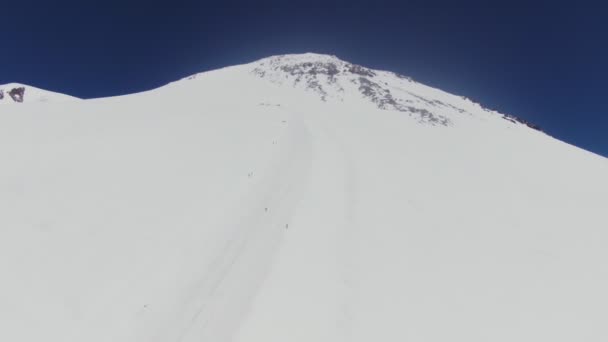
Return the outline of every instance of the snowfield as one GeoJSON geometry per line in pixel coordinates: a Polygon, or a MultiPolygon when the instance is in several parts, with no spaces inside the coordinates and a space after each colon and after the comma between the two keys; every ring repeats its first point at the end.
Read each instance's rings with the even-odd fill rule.
{"type": "Polygon", "coordinates": [[[0,107],[0,341],[23,342],[220,342],[455,341],[469,342],[608,341],[608,160],[562,142],[472,102],[389,72],[366,69],[326,55],[305,54],[272,57],[251,63],[199,74],[149,92],[111,98],[79,101],[31,101],[0,107]]]}

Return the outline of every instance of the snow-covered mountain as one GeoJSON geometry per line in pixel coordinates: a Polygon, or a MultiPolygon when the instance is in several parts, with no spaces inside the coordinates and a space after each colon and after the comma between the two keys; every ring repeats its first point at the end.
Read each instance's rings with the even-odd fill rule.
{"type": "Polygon", "coordinates": [[[393,73],[365,68],[323,54],[282,55],[196,75],[149,92],[120,97],[29,106],[10,106],[0,112],[0,270],[0,341],[78,341],[82,342],[250,341],[607,341],[608,235],[608,160],[552,138],[519,119],[487,110],[475,103],[393,73]]]}
{"type": "Polygon", "coordinates": [[[9,103],[28,103],[51,102],[61,102],[79,100],[78,98],[62,94],[49,91],[26,85],[17,83],[9,83],[11,84],[0,85],[0,104],[9,103]]]}

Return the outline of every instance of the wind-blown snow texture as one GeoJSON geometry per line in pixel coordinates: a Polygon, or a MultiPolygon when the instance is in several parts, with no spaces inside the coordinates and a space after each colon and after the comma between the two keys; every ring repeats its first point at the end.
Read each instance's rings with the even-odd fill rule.
{"type": "Polygon", "coordinates": [[[608,217],[608,160],[554,139],[509,117],[487,110],[466,99],[437,90],[392,73],[364,68],[322,54],[275,56],[252,63],[200,74],[149,92],[114,98],[6,106],[0,110],[0,340],[61,342],[272,341],[439,341],[608,341],[608,217]]]}

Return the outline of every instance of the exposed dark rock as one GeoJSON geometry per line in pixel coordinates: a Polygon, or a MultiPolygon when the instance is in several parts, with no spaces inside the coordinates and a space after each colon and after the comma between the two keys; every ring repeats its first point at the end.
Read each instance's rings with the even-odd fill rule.
{"type": "MultiPolygon", "coordinates": [[[[313,76],[322,75],[326,75],[332,78],[341,73],[350,73],[362,76],[373,77],[377,74],[370,69],[358,65],[350,64],[344,64],[340,65],[336,62],[304,62],[300,63],[287,65],[281,65],[278,69],[292,76],[299,76],[308,75],[313,76]],[[344,68],[341,71],[340,68],[344,68]]],[[[263,76],[264,72],[263,70],[255,70],[258,75],[263,76]]]]}
{"type": "MultiPolygon", "coordinates": [[[[322,84],[327,84],[332,85],[336,83],[336,78],[334,77],[340,73],[338,65],[333,62],[303,62],[301,63],[286,65],[279,65],[273,68],[284,72],[286,76],[290,75],[295,77],[294,83],[304,83],[307,89],[310,89],[320,94],[323,101],[325,101],[327,96],[327,91],[323,88],[322,84]],[[328,78],[321,81],[317,77],[323,74],[328,78]]],[[[256,68],[254,71],[259,77],[266,77],[266,71],[261,68],[256,68]]]]}
{"type": "Polygon", "coordinates": [[[527,122],[526,120],[525,124],[529,127],[535,130],[540,131],[542,132],[543,130],[541,126],[530,122],[527,122]]]}
{"type": "Polygon", "coordinates": [[[401,74],[393,73],[391,73],[395,76],[400,79],[402,79],[410,82],[414,82],[414,81],[411,77],[402,75],[401,74]]]}
{"type": "Polygon", "coordinates": [[[427,110],[422,108],[418,108],[410,106],[404,106],[400,111],[405,111],[416,114],[420,116],[421,121],[424,121],[436,124],[440,124],[446,126],[450,123],[449,119],[443,116],[438,116],[427,110]]]}
{"type": "Polygon", "coordinates": [[[307,88],[315,91],[321,95],[321,99],[324,101],[326,101],[327,93],[323,88],[319,82],[315,79],[311,80],[309,80],[307,84],[307,88]]]}
{"type": "Polygon", "coordinates": [[[362,76],[373,77],[377,74],[376,73],[369,69],[358,65],[353,65],[349,64],[347,67],[347,71],[351,73],[356,74],[362,76]]]}
{"type": "MultiPolygon", "coordinates": [[[[437,115],[426,109],[416,105],[414,101],[407,99],[399,99],[392,95],[388,83],[381,84],[371,80],[377,75],[375,71],[358,65],[343,62],[338,60],[320,61],[310,61],[290,63],[285,63],[279,58],[266,64],[264,62],[252,72],[261,78],[269,76],[275,81],[281,83],[285,81],[303,85],[307,89],[320,95],[321,100],[326,102],[331,90],[343,91],[338,78],[345,75],[347,80],[358,86],[359,92],[373,103],[380,109],[387,110],[395,110],[408,113],[417,116],[421,122],[445,125],[450,124],[450,120],[441,115],[437,115]],[[272,72],[280,72],[273,76],[272,72]]],[[[448,105],[436,100],[428,100],[414,95],[415,98],[427,107],[436,107],[440,106],[447,107],[448,105]]],[[[412,81],[409,77],[393,74],[401,79],[412,81]]],[[[457,108],[452,108],[461,112],[464,110],[457,108]]]]}
{"type": "Polygon", "coordinates": [[[513,115],[505,114],[502,118],[513,123],[520,123],[525,125],[535,130],[540,131],[542,132],[542,128],[540,126],[530,122],[524,119],[517,117],[513,115]]]}
{"type": "Polygon", "coordinates": [[[517,122],[516,120],[507,115],[503,116],[502,118],[512,123],[516,124],[517,122]]]}
{"type": "Polygon", "coordinates": [[[367,97],[379,107],[379,108],[384,109],[394,108],[397,104],[397,102],[387,90],[383,88],[378,84],[364,77],[359,77],[359,90],[363,95],[367,97]]]}
{"type": "Polygon", "coordinates": [[[401,103],[392,96],[389,89],[384,88],[378,84],[364,77],[359,77],[359,89],[362,94],[367,97],[381,109],[391,109],[418,115],[421,122],[425,122],[447,126],[451,122],[446,117],[434,114],[426,109],[414,107],[409,105],[405,105],[401,103]]]}
{"type": "Polygon", "coordinates": [[[25,89],[25,87],[18,87],[10,90],[9,93],[10,96],[15,102],[22,103],[24,99],[25,89]]]}
{"type": "Polygon", "coordinates": [[[281,70],[289,74],[294,76],[309,75],[314,76],[323,74],[332,77],[338,74],[339,70],[336,64],[328,62],[328,63],[317,62],[313,63],[309,62],[304,62],[306,63],[302,63],[291,65],[284,65],[280,67],[281,70]]]}
{"type": "Polygon", "coordinates": [[[466,112],[467,111],[463,109],[450,104],[445,103],[439,100],[433,99],[434,100],[429,100],[421,96],[419,96],[411,92],[407,91],[405,92],[409,94],[409,95],[426,104],[430,106],[437,107],[451,108],[452,109],[462,114],[466,112]]]}
{"type": "Polygon", "coordinates": [[[4,99],[4,90],[0,90],[0,100],[4,99]]]}

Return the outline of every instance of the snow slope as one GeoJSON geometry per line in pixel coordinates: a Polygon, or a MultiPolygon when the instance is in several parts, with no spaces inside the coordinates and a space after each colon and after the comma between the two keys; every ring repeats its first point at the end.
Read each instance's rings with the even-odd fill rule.
{"type": "Polygon", "coordinates": [[[58,93],[52,92],[34,87],[17,83],[9,83],[11,84],[0,85],[0,104],[17,103],[27,103],[50,102],[61,102],[79,100],[78,98],[58,93]]]}
{"type": "Polygon", "coordinates": [[[199,341],[600,341],[607,340],[608,236],[608,160],[554,139],[511,118],[484,109],[477,104],[394,74],[356,66],[331,56],[308,54],[272,57],[251,63],[196,75],[149,92],[115,98],[14,107],[0,114],[0,270],[0,341],[110,341],[114,342],[199,341]]]}

